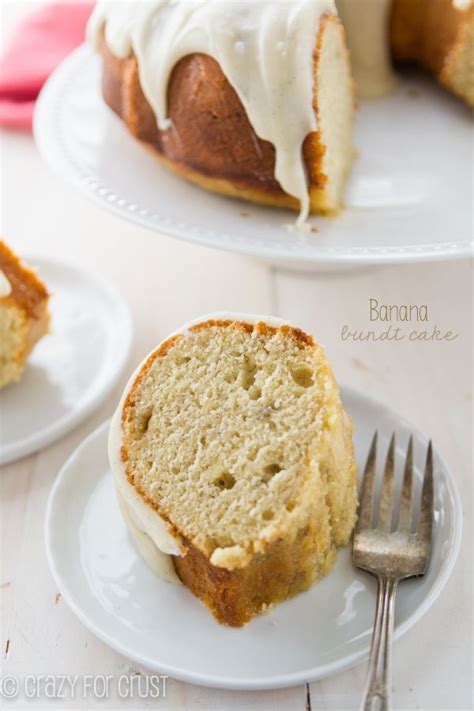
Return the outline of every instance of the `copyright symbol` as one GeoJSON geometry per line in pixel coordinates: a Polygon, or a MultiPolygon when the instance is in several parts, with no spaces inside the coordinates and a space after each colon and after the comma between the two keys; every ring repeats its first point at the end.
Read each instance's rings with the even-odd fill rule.
{"type": "Polygon", "coordinates": [[[11,676],[7,676],[0,678],[0,695],[6,698],[13,698],[17,696],[19,685],[18,681],[15,677],[11,676]]]}

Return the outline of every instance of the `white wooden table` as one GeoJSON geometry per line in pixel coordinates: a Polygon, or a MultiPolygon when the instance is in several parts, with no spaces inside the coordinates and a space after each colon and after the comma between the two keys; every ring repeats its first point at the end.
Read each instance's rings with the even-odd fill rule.
{"type": "MultiPolygon", "coordinates": [[[[165,334],[189,319],[216,309],[281,315],[312,331],[325,347],[338,379],[385,402],[431,436],[454,473],[462,495],[465,516],[462,552],[449,583],[427,615],[394,646],[394,689],[396,709],[472,709],[472,505],[471,439],[472,435],[472,271],[468,262],[393,267],[331,275],[312,276],[286,272],[237,256],[185,244],[143,230],[102,211],[52,176],[40,160],[31,136],[6,131],[2,135],[1,173],[2,233],[18,253],[60,257],[103,275],[118,286],[132,308],[136,332],[131,365],[138,362],[165,334]],[[382,303],[428,305],[429,325],[460,334],[452,342],[353,342],[341,340],[341,327],[371,329],[368,307],[370,297],[382,303]]],[[[92,636],[63,603],[49,573],[44,549],[43,522],[48,492],[61,465],[82,439],[113,412],[125,377],[108,401],[89,419],[65,438],[39,453],[4,467],[0,479],[1,550],[0,571],[2,673],[23,680],[28,674],[108,674],[116,677],[140,670],[92,636]]],[[[286,710],[356,709],[363,689],[365,665],[323,681],[282,691],[251,693],[211,690],[168,680],[166,698],[98,699],[92,696],[57,701],[44,698],[3,702],[6,708],[160,708],[164,710],[219,711],[251,709],[286,710]]],[[[6,33],[31,3],[8,3],[3,9],[3,28],[6,33]]]]}

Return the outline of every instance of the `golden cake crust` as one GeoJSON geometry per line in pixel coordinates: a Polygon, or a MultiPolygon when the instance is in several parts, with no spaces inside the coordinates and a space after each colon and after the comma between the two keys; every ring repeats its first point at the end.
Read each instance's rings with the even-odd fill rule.
{"type": "MultiPolygon", "coordinates": [[[[274,177],[275,150],[273,145],[257,136],[235,91],[224,75],[219,65],[212,57],[202,54],[192,54],[181,59],[173,69],[168,86],[168,113],[174,127],[163,132],[158,129],[155,115],[143,93],[140,83],[137,61],[133,54],[125,59],[117,57],[111,52],[102,36],[100,49],[103,60],[103,95],[107,104],[124,122],[131,133],[160,159],[171,170],[208,190],[264,204],[299,209],[299,201],[284,192],[274,177]]],[[[327,179],[323,169],[324,146],[317,131],[306,136],[303,147],[303,154],[308,176],[311,210],[317,212],[333,212],[324,189],[327,179]]],[[[328,22],[336,23],[341,34],[344,29],[336,16],[325,14],[322,18],[313,56],[314,70],[316,76],[324,30],[328,22]]],[[[318,106],[314,100],[314,110],[318,118],[318,106]]]]}
{"type": "Polygon", "coordinates": [[[282,539],[272,543],[264,553],[256,555],[245,568],[230,570],[212,565],[207,557],[190,542],[186,543],[187,552],[185,556],[173,556],[175,569],[180,579],[212,612],[219,622],[236,627],[241,627],[257,614],[267,610],[272,606],[309,588],[316,580],[330,571],[335,558],[335,548],[330,545],[330,532],[322,515],[319,521],[315,520],[299,531],[296,538],[289,542],[282,539]]]}
{"type": "Polygon", "coordinates": [[[11,287],[11,293],[0,299],[1,346],[0,351],[0,388],[12,381],[18,381],[23,371],[28,356],[40,338],[49,332],[50,316],[48,308],[49,294],[46,287],[33,270],[29,269],[4,242],[0,239],[0,269],[5,275],[11,287]]]}
{"type": "Polygon", "coordinates": [[[44,284],[35,273],[34,271],[25,266],[16,254],[0,239],[0,270],[3,271],[11,285],[11,293],[7,296],[0,299],[4,303],[11,302],[23,309],[29,318],[36,319],[42,317],[44,303],[48,300],[49,294],[44,284]]]}

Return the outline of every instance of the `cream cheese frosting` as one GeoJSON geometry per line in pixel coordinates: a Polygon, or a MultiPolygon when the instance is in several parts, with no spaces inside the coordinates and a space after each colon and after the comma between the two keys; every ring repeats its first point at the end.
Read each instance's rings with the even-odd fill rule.
{"type": "Polygon", "coordinates": [[[0,269],[0,299],[9,296],[12,292],[12,287],[10,282],[3,270],[0,269]]]}
{"type": "MultiPolygon", "coordinates": [[[[121,458],[122,434],[121,422],[123,406],[137,376],[151,354],[147,354],[129,380],[110,425],[108,443],[108,453],[119,505],[127,526],[138,551],[149,566],[160,578],[169,582],[181,583],[174,569],[172,555],[182,555],[180,541],[169,532],[168,525],[158,512],[144,500],[128,480],[123,462],[121,458]]],[[[231,320],[254,324],[261,322],[276,327],[286,324],[285,320],[276,317],[228,312],[217,312],[202,316],[187,323],[182,327],[165,338],[153,351],[166,341],[176,335],[192,336],[191,327],[199,323],[211,320],[231,320]]]]}
{"type": "MultiPolygon", "coordinates": [[[[121,446],[121,416],[124,399],[123,399],[112,419],[110,427],[108,445],[109,461],[113,476],[118,502],[126,524],[139,552],[149,566],[159,577],[170,582],[180,582],[174,568],[171,556],[181,554],[179,543],[169,532],[165,521],[139,494],[128,480],[120,454],[121,446]]],[[[137,373],[135,373],[126,389],[126,394],[133,382],[137,373]]]]}
{"type": "Polygon", "coordinates": [[[171,126],[167,111],[167,86],[173,67],[184,56],[195,53],[204,53],[216,59],[239,97],[257,135],[273,144],[276,152],[275,176],[284,191],[300,201],[301,210],[298,222],[303,225],[309,214],[308,184],[302,151],[303,141],[309,133],[317,130],[317,120],[313,106],[313,52],[321,17],[326,12],[337,14],[334,0],[261,0],[254,2],[238,0],[155,0],[151,2],[98,2],[88,25],[88,38],[97,49],[104,26],[106,43],[115,55],[126,58],[132,50],[137,58],[142,89],[157,118],[158,127],[163,131],[171,126]]]}
{"type": "Polygon", "coordinates": [[[392,0],[336,0],[337,9],[345,27],[347,41],[351,59],[353,73],[359,97],[364,98],[377,98],[391,93],[397,85],[397,80],[391,62],[389,40],[388,36],[389,16],[392,0]]]}

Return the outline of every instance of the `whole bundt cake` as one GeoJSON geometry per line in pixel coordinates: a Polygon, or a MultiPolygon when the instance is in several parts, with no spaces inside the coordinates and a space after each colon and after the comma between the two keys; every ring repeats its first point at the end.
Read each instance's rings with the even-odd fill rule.
{"type": "Polygon", "coordinates": [[[444,86],[474,106],[474,7],[471,0],[335,0],[193,0],[155,0],[151,2],[98,2],[89,24],[88,37],[103,57],[103,94],[106,102],[122,119],[131,133],[175,172],[209,190],[265,204],[299,209],[299,225],[304,224],[309,212],[334,214],[342,207],[345,182],[354,156],[352,133],[354,110],[353,74],[360,97],[377,97],[389,92],[397,84],[392,62],[415,62],[429,69],[444,86]]]}

